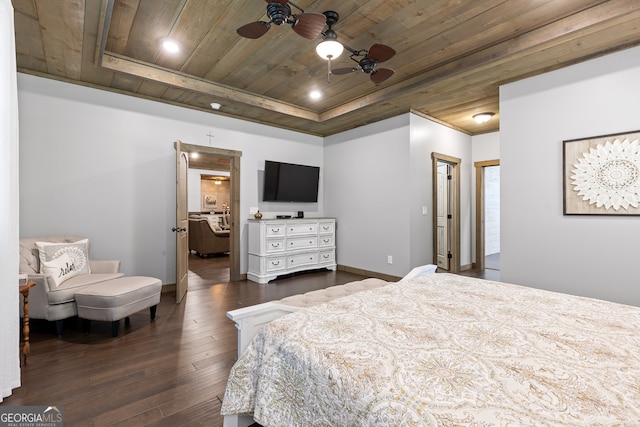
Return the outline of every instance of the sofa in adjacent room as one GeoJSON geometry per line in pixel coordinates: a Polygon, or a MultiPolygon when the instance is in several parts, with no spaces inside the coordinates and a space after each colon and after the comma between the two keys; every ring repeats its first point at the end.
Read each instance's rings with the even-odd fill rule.
{"type": "Polygon", "coordinates": [[[229,252],[230,244],[230,229],[224,229],[216,224],[212,224],[207,218],[189,218],[189,250],[194,252],[199,256],[204,257],[209,255],[229,252]]]}

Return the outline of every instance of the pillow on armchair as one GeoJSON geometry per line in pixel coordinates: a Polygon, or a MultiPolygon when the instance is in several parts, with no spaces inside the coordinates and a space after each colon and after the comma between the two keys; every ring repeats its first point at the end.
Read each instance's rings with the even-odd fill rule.
{"type": "Polygon", "coordinates": [[[58,258],[65,253],[70,257],[77,271],[77,274],[91,274],[89,262],[89,239],[84,239],[71,243],[35,242],[39,252],[40,268],[40,274],[46,274],[44,270],[44,263],[50,262],[58,258]]]}
{"type": "Polygon", "coordinates": [[[43,273],[52,279],[56,287],[60,286],[65,281],[78,274],[78,270],[72,258],[64,251],[60,256],[50,261],[41,262],[43,269],[43,273]]]}

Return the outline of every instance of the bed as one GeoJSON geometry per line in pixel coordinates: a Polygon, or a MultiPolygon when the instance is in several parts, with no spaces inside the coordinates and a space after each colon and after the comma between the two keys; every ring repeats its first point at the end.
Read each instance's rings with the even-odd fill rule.
{"type": "Polygon", "coordinates": [[[255,421],[264,426],[365,426],[498,425],[640,425],[640,308],[450,274],[431,274],[357,293],[287,314],[262,327],[241,355],[230,373],[222,407],[226,426],[255,421]]]}

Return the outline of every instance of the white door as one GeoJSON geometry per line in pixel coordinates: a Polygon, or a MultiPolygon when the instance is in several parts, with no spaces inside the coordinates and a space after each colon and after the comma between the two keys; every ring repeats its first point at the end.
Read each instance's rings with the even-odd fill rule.
{"type": "Polygon", "coordinates": [[[449,227],[450,209],[449,197],[450,187],[451,166],[445,163],[438,162],[437,171],[437,193],[436,197],[437,203],[436,210],[437,222],[436,233],[437,263],[438,267],[449,271],[449,261],[450,239],[449,227]]]}
{"type": "Polygon", "coordinates": [[[176,234],[176,303],[180,303],[187,292],[188,286],[188,222],[187,189],[188,153],[182,151],[181,142],[177,140],[175,144],[176,154],[176,227],[172,229],[176,234]]]}

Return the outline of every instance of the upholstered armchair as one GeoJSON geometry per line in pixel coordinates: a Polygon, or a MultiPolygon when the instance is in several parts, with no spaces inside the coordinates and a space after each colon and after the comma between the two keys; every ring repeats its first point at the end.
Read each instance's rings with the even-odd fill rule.
{"type": "Polygon", "coordinates": [[[20,274],[28,274],[28,279],[33,281],[37,284],[29,290],[29,318],[56,321],[56,330],[58,335],[62,335],[63,320],[78,315],[75,299],[75,292],[89,285],[124,276],[119,271],[121,262],[117,260],[100,261],[88,259],[89,240],[79,236],[53,236],[21,239],[19,248],[20,254],[20,274]],[[48,265],[69,254],[74,258],[74,263],[77,270],[73,275],[67,278],[60,279],[57,274],[52,274],[55,268],[43,268],[48,265]],[[41,258],[43,253],[56,258],[50,262],[41,258]],[[43,242],[47,244],[44,252],[42,243],[38,246],[35,242],[43,242]]]}
{"type": "Polygon", "coordinates": [[[202,257],[213,254],[229,252],[229,240],[230,230],[224,230],[215,225],[212,226],[206,218],[189,218],[189,250],[194,251],[197,255],[202,257]]]}

